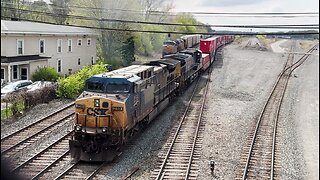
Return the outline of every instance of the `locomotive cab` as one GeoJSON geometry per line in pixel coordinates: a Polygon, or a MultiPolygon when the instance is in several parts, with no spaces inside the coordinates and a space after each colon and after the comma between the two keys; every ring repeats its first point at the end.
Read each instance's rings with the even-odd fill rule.
{"type": "Polygon", "coordinates": [[[92,77],[87,80],[85,86],[85,90],[78,98],[75,102],[74,132],[73,137],[69,142],[71,154],[74,159],[78,159],[86,161],[110,161],[115,157],[116,153],[115,149],[112,148],[122,143],[126,126],[131,123],[126,122],[131,119],[128,116],[128,106],[133,105],[128,101],[133,102],[134,85],[133,81],[141,78],[133,75],[131,78],[110,78],[92,77]]]}
{"type": "Polygon", "coordinates": [[[116,156],[116,149],[127,141],[138,123],[148,120],[147,116],[153,109],[154,100],[153,95],[155,88],[153,77],[154,72],[152,66],[146,66],[132,65],[132,66],[98,75],[93,76],[86,80],[85,91],[79,96],[75,102],[74,133],[69,143],[72,158],[87,161],[110,161],[116,156]]]}

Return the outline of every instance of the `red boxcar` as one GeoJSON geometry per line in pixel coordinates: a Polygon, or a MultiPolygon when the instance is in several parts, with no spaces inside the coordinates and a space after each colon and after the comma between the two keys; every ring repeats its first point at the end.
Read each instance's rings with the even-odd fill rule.
{"type": "Polygon", "coordinates": [[[218,36],[217,41],[217,48],[221,46],[222,44],[223,46],[223,36],[218,36]]]}
{"type": "Polygon", "coordinates": [[[210,55],[208,54],[202,53],[202,70],[204,71],[209,67],[211,62],[210,61],[210,55]]]}
{"type": "Polygon", "coordinates": [[[216,43],[217,37],[210,37],[212,38],[205,39],[201,39],[200,42],[200,50],[204,53],[206,53],[211,54],[214,50],[215,52],[216,47],[216,43]]]}

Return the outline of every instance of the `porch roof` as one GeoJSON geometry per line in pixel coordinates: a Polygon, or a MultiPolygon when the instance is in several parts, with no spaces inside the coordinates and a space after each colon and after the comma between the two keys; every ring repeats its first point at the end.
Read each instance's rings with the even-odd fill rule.
{"type": "Polygon", "coordinates": [[[38,55],[25,55],[23,56],[11,56],[9,57],[5,56],[1,56],[1,63],[8,63],[17,62],[32,61],[47,60],[52,57],[46,57],[38,55]]]}

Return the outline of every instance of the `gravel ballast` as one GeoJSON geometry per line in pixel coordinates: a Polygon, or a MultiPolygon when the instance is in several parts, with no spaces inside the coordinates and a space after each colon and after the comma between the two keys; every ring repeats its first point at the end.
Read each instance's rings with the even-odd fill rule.
{"type": "MultiPolygon", "coordinates": [[[[206,124],[204,133],[199,167],[200,171],[197,179],[235,179],[242,172],[239,167],[241,156],[247,143],[248,133],[251,132],[273,86],[287,59],[287,55],[270,51],[260,51],[261,48],[245,48],[238,44],[233,43],[223,48],[222,53],[222,60],[214,62],[204,115],[206,124]],[[211,174],[209,163],[210,159],[215,162],[214,174],[211,174]]],[[[279,122],[279,146],[281,154],[280,167],[280,179],[319,179],[319,71],[319,56],[313,56],[294,72],[295,76],[291,77],[281,110],[279,122]]],[[[111,169],[101,171],[102,175],[98,175],[98,179],[119,179],[135,167],[139,167],[138,171],[133,175],[132,179],[150,179],[151,173],[159,163],[157,155],[167,140],[173,127],[178,123],[191,94],[194,83],[184,93],[175,99],[173,103],[132,140],[116,161],[111,169]]],[[[1,138],[52,111],[68,103],[64,101],[57,101],[50,104],[39,105],[19,120],[13,122],[1,123],[1,138]]],[[[44,145],[55,138],[49,136],[38,145],[44,145]]],[[[288,48],[290,40],[277,44],[284,48],[288,48]]],[[[61,136],[67,132],[59,129],[60,133],[54,137],[61,136]]],[[[300,48],[296,51],[305,51],[300,48]]]]}

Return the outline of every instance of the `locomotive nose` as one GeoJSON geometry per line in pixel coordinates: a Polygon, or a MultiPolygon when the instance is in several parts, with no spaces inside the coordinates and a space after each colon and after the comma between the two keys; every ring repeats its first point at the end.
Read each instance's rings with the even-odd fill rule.
{"type": "Polygon", "coordinates": [[[122,102],[115,101],[111,99],[100,97],[90,97],[92,98],[80,99],[76,101],[76,111],[75,122],[77,128],[83,132],[84,128],[87,130],[91,129],[91,131],[95,132],[108,133],[107,129],[112,128],[120,128],[123,123],[124,119],[124,103],[122,102]],[[80,128],[77,126],[82,126],[80,128]]]}

